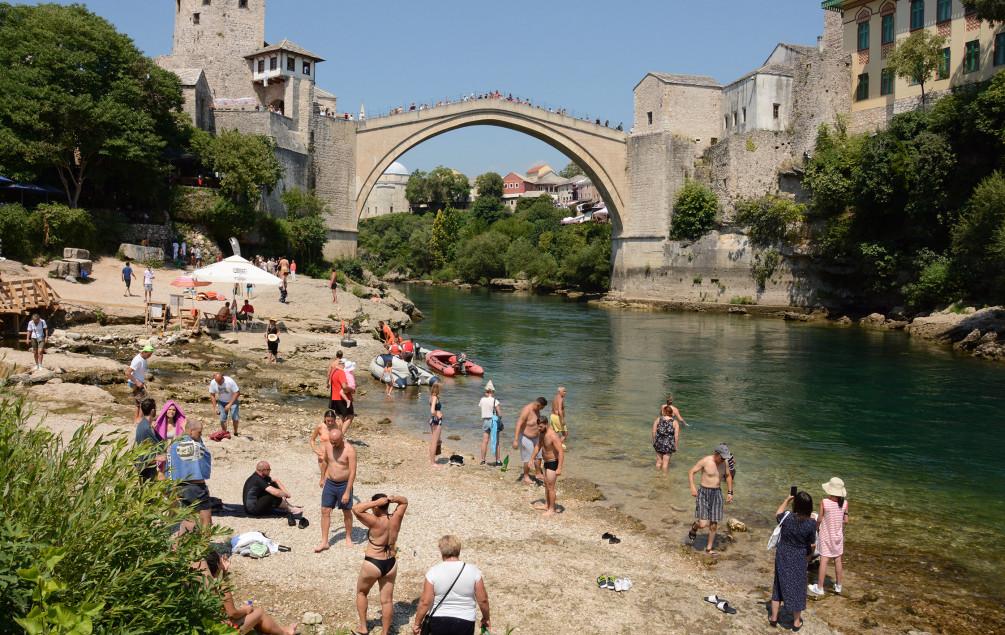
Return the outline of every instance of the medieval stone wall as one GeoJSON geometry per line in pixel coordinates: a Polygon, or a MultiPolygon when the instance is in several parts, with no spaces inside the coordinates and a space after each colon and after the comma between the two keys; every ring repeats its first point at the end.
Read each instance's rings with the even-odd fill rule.
{"type": "Polygon", "coordinates": [[[732,135],[708,149],[700,161],[696,173],[700,180],[706,182],[717,196],[722,206],[722,221],[727,224],[733,221],[735,214],[735,204],[739,199],[756,197],[766,194],[773,194],[779,191],[778,173],[780,168],[785,169],[791,167],[794,161],[792,150],[794,135],[786,132],[759,130],[741,135],[732,135]]]}
{"type": "Polygon", "coordinates": [[[355,168],[356,160],[356,126],[354,122],[329,118],[316,115],[312,118],[311,135],[311,164],[309,172],[310,185],[327,204],[326,224],[329,229],[329,240],[325,247],[324,254],[327,259],[354,255],[356,234],[355,201],[357,188],[355,168]]]}

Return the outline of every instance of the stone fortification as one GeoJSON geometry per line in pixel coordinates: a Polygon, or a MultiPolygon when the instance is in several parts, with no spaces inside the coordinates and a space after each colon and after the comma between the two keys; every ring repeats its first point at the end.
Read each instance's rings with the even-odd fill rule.
{"type": "Polygon", "coordinates": [[[310,183],[320,197],[328,203],[326,222],[329,232],[329,240],[325,247],[324,256],[330,259],[355,254],[357,229],[356,218],[356,196],[358,188],[356,170],[356,126],[353,122],[316,115],[313,120],[310,160],[310,183]]]}

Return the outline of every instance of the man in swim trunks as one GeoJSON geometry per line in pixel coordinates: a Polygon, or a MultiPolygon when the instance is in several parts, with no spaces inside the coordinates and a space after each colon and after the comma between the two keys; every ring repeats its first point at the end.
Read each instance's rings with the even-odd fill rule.
{"type": "Polygon", "coordinates": [[[357,462],[355,449],[345,440],[340,428],[336,427],[329,431],[329,444],[322,443],[325,453],[324,470],[319,485],[322,489],[321,542],[314,550],[319,553],[329,548],[329,534],[332,510],[337,508],[343,511],[345,531],[345,545],[352,546],[352,490],[356,474],[357,462]]]}
{"type": "Polygon", "coordinates": [[[369,503],[358,503],[352,510],[356,517],[369,529],[364,561],[357,580],[356,605],[359,618],[359,633],[369,633],[367,622],[368,594],[374,584],[378,583],[381,608],[382,635],[389,635],[393,622],[393,591],[397,573],[396,560],[396,543],[408,502],[404,496],[386,496],[382,494],[375,494],[369,503]],[[391,513],[388,506],[393,503],[397,508],[391,513]]]}
{"type": "Polygon", "coordinates": [[[563,446],[565,450],[565,443],[568,437],[568,433],[565,416],[565,398],[567,391],[564,386],[559,386],[552,402],[552,412],[550,418],[550,422],[552,429],[560,436],[563,446]]]}
{"type": "Polygon", "coordinates": [[[535,464],[535,473],[540,474],[540,469],[536,464],[536,455],[534,451],[539,431],[537,422],[541,411],[547,404],[547,400],[540,396],[536,400],[523,407],[517,421],[512,449],[520,448],[521,460],[523,467],[522,481],[526,484],[534,483],[529,474],[531,464],[535,464]]]}
{"type": "Polygon", "coordinates": [[[328,381],[331,389],[331,397],[329,408],[334,411],[339,419],[340,427],[345,431],[354,414],[353,404],[348,389],[348,379],[345,373],[345,364],[343,358],[336,358],[334,365],[334,370],[330,370],[328,381]]]}
{"type": "Polygon", "coordinates": [[[548,419],[540,417],[538,421],[539,436],[534,451],[536,455],[539,451],[543,456],[544,479],[546,494],[546,506],[534,505],[535,509],[544,510],[544,516],[553,516],[556,512],[556,493],[557,477],[561,475],[564,465],[564,447],[558,434],[550,427],[548,419]]]}
{"type": "MultiPolygon", "coordinates": [[[[719,466],[730,459],[731,454],[726,444],[719,444],[713,453],[700,459],[689,472],[689,483],[691,495],[696,498],[695,520],[688,535],[688,543],[692,544],[696,537],[698,528],[709,527],[709,535],[705,551],[708,555],[717,555],[713,548],[718,524],[722,520],[723,510],[723,498],[720,486],[720,475],[719,466]],[[694,474],[701,472],[700,490],[696,489],[693,482],[694,474]]],[[[727,493],[726,502],[731,503],[733,499],[733,485],[732,474],[726,469],[727,493]]]]}

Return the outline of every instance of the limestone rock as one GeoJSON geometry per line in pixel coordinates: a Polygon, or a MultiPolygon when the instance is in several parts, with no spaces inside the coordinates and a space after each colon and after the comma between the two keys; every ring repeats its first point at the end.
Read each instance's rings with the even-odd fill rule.
{"type": "Polygon", "coordinates": [[[728,310],[728,314],[738,314],[745,315],[749,313],[744,307],[740,306],[730,306],[728,310]]]}
{"type": "Polygon", "coordinates": [[[811,320],[811,316],[805,314],[792,311],[787,311],[783,313],[783,319],[787,321],[796,321],[807,322],[811,320]]]}
{"type": "Polygon", "coordinates": [[[883,314],[877,313],[871,313],[871,314],[861,319],[858,323],[862,326],[872,328],[881,328],[886,320],[886,318],[883,314]]]}
{"type": "Polygon", "coordinates": [[[953,347],[956,350],[972,350],[976,348],[981,339],[981,333],[979,329],[974,329],[962,339],[954,344],[953,347]]]}
{"type": "Polygon", "coordinates": [[[729,518],[727,521],[727,526],[730,531],[737,532],[747,532],[747,526],[741,521],[735,518],[729,518]]]}
{"type": "Polygon", "coordinates": [[[65,247],[63,251],[63,259],[68,260],[72,259],[91,260],[91,258],[89,250],[80,248],[65,247]]]}
{"type": "Polygon", "coordinates": [[[835,321],[836,324],[843,325],[853,325],[853,320],[849,316],[845,315],[846,316],[842,316],[835,321]]]}
{"type": "Polygon", "coordinates": [[[154,260],[162,263],[164,259],[163,249],[159,247],[148,247],[127,243],[122,243],[119,247],[119,251],[124,258],[144,262],[142,261],[154,260]]]}

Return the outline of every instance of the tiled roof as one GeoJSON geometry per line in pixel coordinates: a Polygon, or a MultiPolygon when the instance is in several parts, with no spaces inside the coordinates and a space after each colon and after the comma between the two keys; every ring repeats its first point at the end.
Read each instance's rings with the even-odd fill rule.
{"type": "Polygon", "coordinates": [[[299,56],[310,58],[319,62],[324,61],[324,59],[292,42],[288,39],[284,39],[277,44],[271,45],[267,45],[245,56],[245,58],[250,58],[282,50],[294,53],[299,56]]]}

